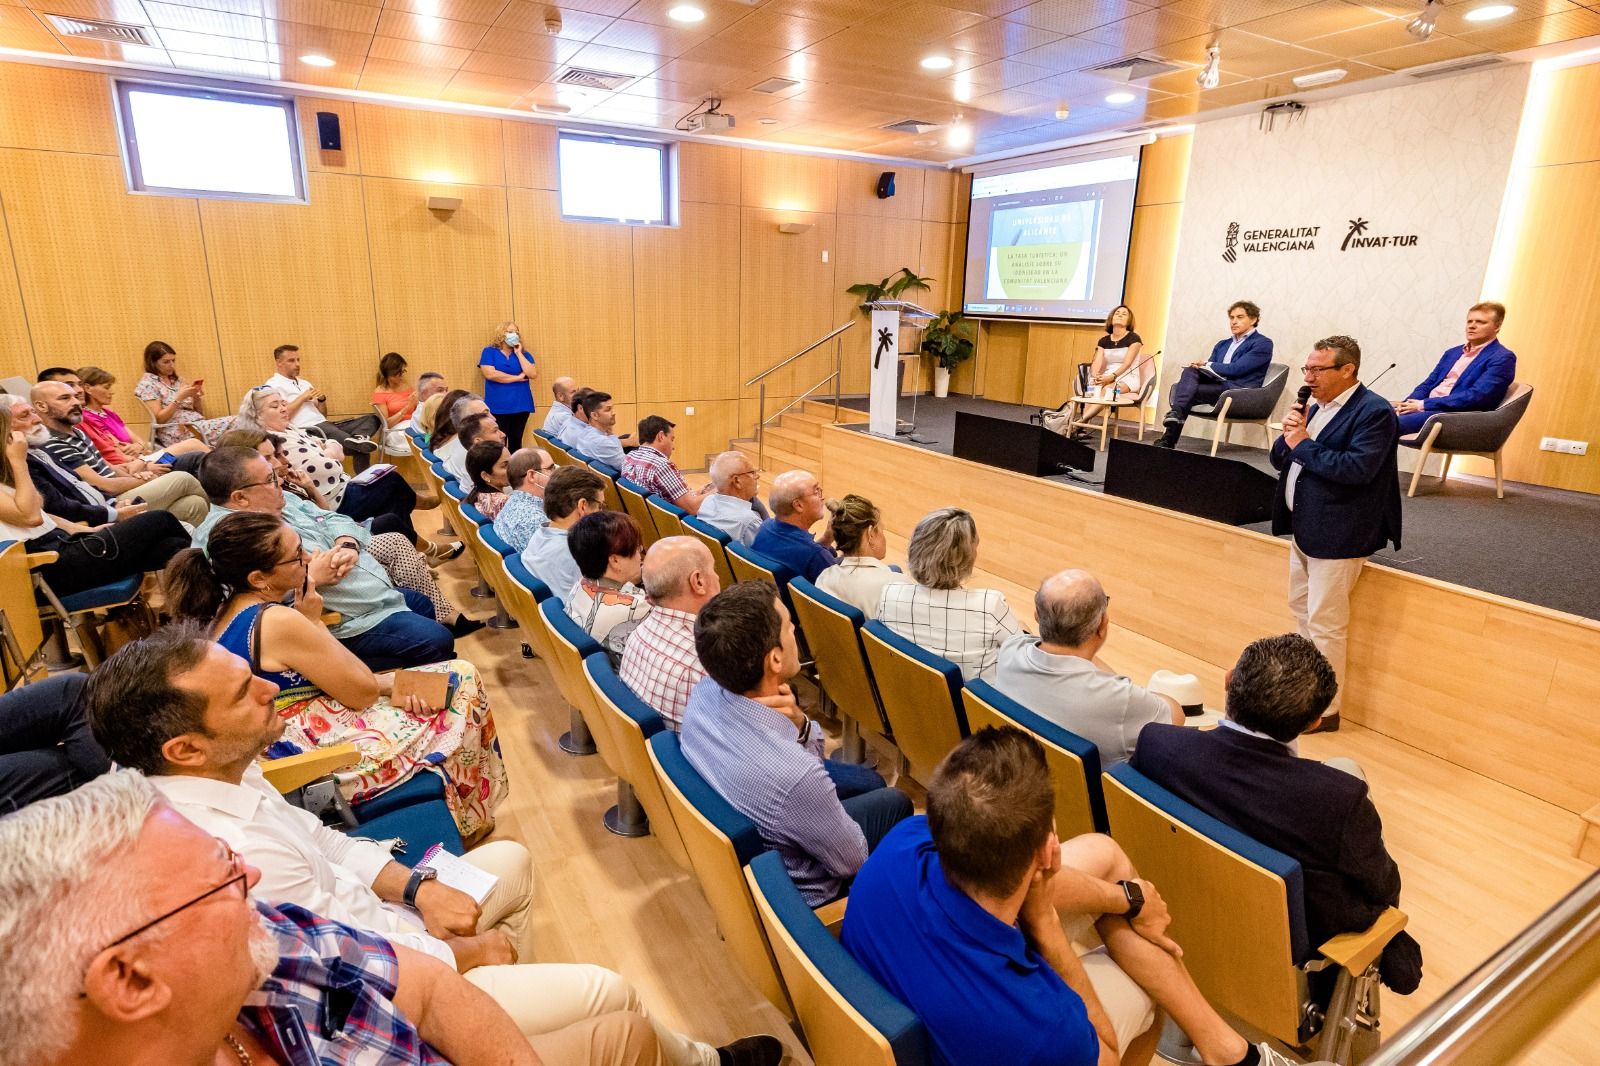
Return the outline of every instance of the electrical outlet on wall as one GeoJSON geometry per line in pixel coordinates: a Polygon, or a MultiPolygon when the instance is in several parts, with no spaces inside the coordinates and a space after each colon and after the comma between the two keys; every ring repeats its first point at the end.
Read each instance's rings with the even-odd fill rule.
{"type": "Polygon", "coordinates": [[[1589,442],[1550,437],[1541,438],[1540,450],[1576,455],[1586,455],[1589,442]]]}
{"type": "Polygon", "coordinates": [[[692,406],[686,406],[684,410],[685,416],[693,416],[695,413],[695,408],[692,406]]]}

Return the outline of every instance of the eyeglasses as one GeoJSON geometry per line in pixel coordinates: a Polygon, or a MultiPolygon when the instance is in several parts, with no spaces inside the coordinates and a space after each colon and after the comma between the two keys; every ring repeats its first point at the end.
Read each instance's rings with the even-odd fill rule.
{"type": "Polygon", "coordinates": [[[286,565],[297,564],[304,565],[310,560],[310,553],[306,551],[302,545],[296,554],[274,562],[272,569],[286,565]]]}
{"type": "Polygon", "coordinates": [[[1303,365],[1301,369],[1304,375],[1316,374],[1337,368],[1334,364],[1330,364],[1322,366],[1303,365]]]}
{"type": "MultiPolygon", "coordinates": [[[[102,951],[123,944],[195,905],[237,884],[244,885],[249,875],[244,859],[227,844],[219,839],[219,844],[229,864],[230,876],[225,880],[186,902],[166,912],[105,946],[102,951]]],[[[241,899],[247,895],[247,890],[241,892],[241,899]]]]}
{"type": "Polygon", "coordinates": [[[267,485],[281,485],[281,479],[277,473],[273,472],[266,481],[250,483],[236,487],[235,491],[244,491],[256,487],[267,485]]]}
{"type": "Polygon", "coordinates": [[[758,476],[759,472],[754,468],[732,475],[731,481],[750,476],[758,476]]]}

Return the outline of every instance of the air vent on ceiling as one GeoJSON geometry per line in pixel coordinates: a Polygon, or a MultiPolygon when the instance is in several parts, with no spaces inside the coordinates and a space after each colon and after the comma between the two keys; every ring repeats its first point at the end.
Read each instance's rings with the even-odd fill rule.
{"type": "Polygon", "coordinates": [[[634,76],[581,68],[570,67],[556,79],[557,84],[568,85],[607,91],[614,91],[635,80],[634,76]]]}
{"type": "Polygon", "coordinates": [[[881,129],[901,133],[907,133],[924,134],[940,128],[943,124],[927,120],[907,119],[882,126],[881,129]]]}
{"type": "Polygon", "coordinates": [[[1439,76],[1459,73],[1501,64],[1508,62],[1500,55],[1488,55],[1473,58],[1458,62],[1449,62],[1428,67],[1415,68],[1405,72],[1410,77],[1416,79],[1427,79],[1439,76]]]}
{"type": "Polygon", "coordinates": [[[1178,66],[1158,60],[1136,55],[1118,60],[1092,69],[1087,72],[1109,79],[1126,82],[1142,80],[1183,69],[1178,66]]]}
{"type": "Polygon", "coordinates": [[[84,19],[52,14],[48,14],[48,18],[59,35],[71,37],[145,46],[151,45],[152,41],[147,29],[141,26],[116,22],[84,19]]]}
{"type": "Polygon", "coordinates": [[[772,77],[752,87],[750,91],[766,94],[776,94],[800,84],[797,80],[780,77],[772,77]]]}

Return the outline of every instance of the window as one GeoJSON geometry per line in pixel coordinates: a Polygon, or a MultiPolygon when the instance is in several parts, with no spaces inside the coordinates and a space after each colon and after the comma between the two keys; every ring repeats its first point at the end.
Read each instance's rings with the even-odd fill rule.
{"type": "Polygon", "coordinates": [[[670,225],[673,219],[669,201],[669,171],[666,144],[604,136],[562,133],[558,136],[559,181],[562,217],[573,220],[614,222],[638,225],[670,225]]]}
{"type": "Polygon", "coordinates": [[[300,156],[298,126],[292,99],[272,96],[209,90],[179,86],[117,82],[118,110],[130,189],[136,192],[286,202],[305,202],[305,180],[300,156]]]}

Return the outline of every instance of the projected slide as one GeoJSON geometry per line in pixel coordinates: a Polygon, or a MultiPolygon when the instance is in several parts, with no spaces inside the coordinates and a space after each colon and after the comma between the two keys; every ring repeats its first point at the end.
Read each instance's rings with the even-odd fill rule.
{"type": "Polygon", "coordinates": [[[972,186],[964,311],[974,315],[1078,321],[1100,321],[1122,300],[1139,160],[1137,148],[1102,157],[1013,169],[1002,173],[976,176],[972,186]]]}

